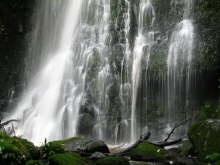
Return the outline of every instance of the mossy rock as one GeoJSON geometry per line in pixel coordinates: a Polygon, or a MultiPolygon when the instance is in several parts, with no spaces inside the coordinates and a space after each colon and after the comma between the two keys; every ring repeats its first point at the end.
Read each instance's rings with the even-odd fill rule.
{"type": "Polygon", "coordinates": [[[61,140],[51,142],[49,143],[54,143],[62,145],[72,142],[75,142],[85,139],[84,137],[72,137],[70,138],[69,138],[61,140]]]}
{"type": "Polygon", "coordinates": [[[81,152],[91,153],[98,152],[105,153],[109,153],[109,150],[106,144],[102,141],[101,140],[89,139],[82,137],[75,137],[67,139],[66,139],[59,141],[50,142],[51,144],[55,144],[62,145],[64,147],[65,151],[72,152],[83,151],[81,152]]]}
{"type": "Polygon", "coordinates": [[[127,159],[122,157],[111,156],[109,157],[103,158],[98,160],[97,162],[96,160],[96,165],[129,165],[129,163],[127,159]]]}
{"type": "Polygon", "coordinates": [[[182,155],[186,155],[186,156],[190,154],[192,150],[193,147],[191,142],[189,141],[191,140],[186,140],[182,142],[180,148],[179,146],[178,150],[182,155]]]}
{"type": "Polygon", "coordinates": [[[212,165],[220,165],[220,160],[216,162],[212,165]]]}
{"type": "Polygon", "coordinates": [[[130,163],[129,161],[130,165],[150,165],[146,162],[140,161],[130,161],[130,163]]]}
{"type": "Polygon", "coordinates": [[[167,156],[167,152],[163,149],[148,143],[143,142],[143,143],[138,144],[135,148],[131,150],[129,154],[132,160],[143,161],[161,161],[165,160],[167,156]]]}
{"type": "Polygon", "coordinates": [[[46,162],[41,160],[31,160],[27,161],[25,165],[50,165],[46,162]]]}
{"type": "Polygon", "coordinates": [[[21,164],[23,165],[26,160],[33,159],[37,154],[37,150],[35,146],[30,142],[24,139],[17,137],[11,137],[1,132],[0,135],[0,164],[14,165],[15,164],[21,164]]]}
{"type": "Polygon", "coordinates": [[[49,163],[52,165],[92,165],[94,164],[90,161],[86,159],[75,153],[66,153],[64,154],[58,154],[54,155],[49,158],[49,163]]]}
{"type": "Polygon", "coordinates": [[[220,153],[220,120],[211,120],[212,119],[203,121],[200,122],[195,124],[190,128],[188,132],[188,136],[191,141],[193,145],[193,149],[196,154],[198,154],[199,157],[203,159],[208,155],[212,154],[213,153],[220,153]]]}

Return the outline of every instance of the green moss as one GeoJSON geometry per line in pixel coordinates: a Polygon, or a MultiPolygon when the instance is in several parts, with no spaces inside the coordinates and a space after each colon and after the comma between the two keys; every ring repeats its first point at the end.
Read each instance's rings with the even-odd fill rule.
{"type": "Polygon", "coordinates": [[[0,139],[5,138],[10,138],[10,136],[6,134],[5,133],[0,131],[0,139]]]}
{"type": "Polygon", "coordinates": [[[212,165],[220,165],[220,160],[216,162],[212,165]]]}
{"type": "Polygon", "coordinates": [[[218,120],[206,120],[195,124],[189,129],[188,136],[191,141],[193,145],[193,150],[194,148],[195,153],[197,153],[200,158],[206,158],[204,157],[213,153],[220,153],[220,121],[218,120]]]}
{"type": "Polygon", "coordinates": [[[215,162],[220,160],[220,153],[214,153],[206,156],[206,160],[209,162],[215,162]]]}
{"type": "Polygon", "coordinates": [[[39,148],[40,154],[41,159],[47,159],[51,156],[55,154],[60,154],[65,152],[64,149],[63,145],[60,143],[55,142],[52,142],[48,143],[43,146],[42,146],[39,148]]]}
{"type": "Polygon", "coordinates": [[[79,155],[75,153],[68,153],[64,154],[57,154],[50,157],[49,160],[50,164],[55,165],[92,165],[92,163],[84,158],[83,158],[79,155]]]}
{"type": "Polygon", "coordinates": [[[66,151],[68,151],[68,147],[67,147],[69,143],[81,140],[84,138],[82,137],[74,137],[70,138],[57,141],[53,141],[46,144],[40,148],[41,150],[41,155],[45,155],[41,157],[43,157],[44,158],[50,156],[54,154],[58,154],[63,153],[66,151]]]}
{"type": "Polygon", "coordinates": [[[179,147],[179,152],[183,155],[187,155],[185,156],[189,155],[192,149],[192,143],[188,140],[184,141],[183,141],[180,148],[179,147]]]}
{"type": "Polygon", "coordinates": [[[30,160],[28,161],[27,161],[25,165],[47,165],[49,164],[40,160],[30,160]]]}
{"type": "Polygon", "coordinates": [[[72,137],[70,138],[57,141],[50,142],[51,145],[53,143],[56,144],[54,143],[62,145],[70,142],[81,140],[84,138],[82,137],[72,137]]]}
{"type": "Polygon", "coordinates": [[[142,161],[130,161],[130,164],[135,165],[150,165],[146,162],[142,161]]]}
{"type": "Polygon", "coordinates": [[[100,159],[95,163],[98,165],[129,165],[129,164],[128,160],[122,157],[116,157],[110,156],[112,157],[108,157],[100,159]]]}
{"type": "Polygon", "coordinates": [[[0,164],[6,164],[10,165],[17,164],[23,164],[26,160],[31,159],[37,154],[37,150],[35,146],[30,142],[27,141],[27,140],[17,137],[11,137],[3,133],[0,133],[0,164]]]}
{"type": "Polygon", "coordinates": [[[165,150],[148,143],[141,143],[136,147],[130,151],[130,155],[133,161],[134,160],[147,160],[145,161],[151,160],[155,160],[160,161],[165,159],[166,157],[166,152],[165,150]]]}

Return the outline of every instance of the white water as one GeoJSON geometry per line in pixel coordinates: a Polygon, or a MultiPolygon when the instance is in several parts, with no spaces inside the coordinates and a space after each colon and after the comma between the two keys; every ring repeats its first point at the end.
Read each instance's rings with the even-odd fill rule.
{"type": "MultiPolygon", "coordinates": [[[[62,6],[63,10],[60,11],[59,16],[54,25],[49,24],[49,18],[44,20],[48,22],[44,24],[54,28],[50,34],[44,33],[47,35],[48,44],[40,51],[44,54],[40,54],[34,53],[38,56],[44,57],[44,61],[40,65],[44,64],[40,71],[38,71],[36,75],[32,75],[32,79],[29,83],[28,90],[25,90],[23,95],[11,118],[19,119],[22,121],[18,126],[17,134],[20,134],[37,144],[43,142],[45,138],[48,140],[53,140],[62,138],[62,126],[63,112],[68,103],[64,106],[62,98],[62,88],[64,75],[69,73],[71,69],[71,56],[73,55],[72,46],[76,36],[76,29],[78,25],[81,6],[81,2],[77,0],[65,0],[65,3],[57,1],[52,3],[59,6],[58,9],[62,6]]],[[[73,136],[76,135],[77,119],[77,109],[70,111],[73,115],[76,118],[70,122],[72,132],[68,132],[73,136]]],[[[46,10],[51,8],[51,1],[47,1],[44,3],[46,10]]],[[[50,14],[50,10],[44,11],[46,14],[50,14]]],[[[42,17],[38,15],[38,19],[42,19],[42,17]]],[[[38,45],[31,45],[34,47],[38,45]]],[[[39,20],[40,23],[43,20],[39,20]]],[[[76,98],[78,101],[80,98],[76,98]]],[[[46,29],[46,31],[50,29],[46,29]]]]}
{"type": "Polygon", "coordinates": [[[87,94],[91,92],[93,96],[97,99],[97,104],[92,105],[96,118],[94,119],[96,123],[93,128],[93,136],[103,140],[103,121],[105,117],[100,109],[108,107],[108,97],[106,100],[106,88],[109,69],[109,65],[107,53],[108,49],[106,42],[109,36],[110,8],[110,1],[106,0],[92,0],[86,1],[71,0],[55,1],[47,0],[45,1],[39,1],[39,6],[36,11],[36,26],[32,36],[31,51],[32,55],[27,57],[27,66],[34,58],[40,61],[37,67],[29,66],[31,72],[27,74],[27,77],[32,77],[29,83],[28,89],[24,91],[25,92],[10,118],[20,119],[21,121],[17,127],[16,133],[32,141],[37,144],[41,143],[46,139],[49,141],[78,135],[78,124],[81,117],[80,110],[81,105],[86,103],[87,98],[87,94]],[[95,67],[98,70],[91,70],[95,67]],[[93,86],[90,86],[90,81],[93,86]]]}
{"type": "MultiPolygon", "coordinates": [[[[49,0],[41,0],[38,5],[35,18],[36,24],[32,36],[29,53],[27,60],[27,70],[26,77],[29,86],[25,89],[18,105],[15,109],[14,113],[10,118],[22,120],[17,127],[17,133],[32,141],[37,144],[42,143],[45,138],[49,141],[68,137],[72,136],[81,135],[80,123],[83,125],[84,119],[84,114],[92,114],[91,127],[87,128],[88,134],[82,134],[88,136],[105,140],[107,142],[116,144],[133,143],[138,139],[147,122],[147,116],[145,116],[144,126],[140,124],[140,114],[144,114],[148,115],[148,100],[146,99],[146,106],[139,105],[139,95],[141,90],[145,91],[148,98],[151,85],[145,85],[147,89],[142,89],[142,85],[151,81],[143,79],[143,75],[147,77],[151,60],[153,46],[157,44],[155,36],[159,34],[157,30],[156,19],[157,15],[154,8],[154,1],[148,0],[141,0],[137,12],[137,33],[133,44],[130,40],[130,36],[132,20],[132,1],[125,0],[126,9],[123,14],[124,22],[124,36],[125,40],[118,44],[123,47],[122,53],[117,53],[116,58],[122,56],[120,63],[121,69],[119,76],[114,70],[118,59],[112,60],[112,48],[109,43],[111,39],[110,31],[111,19],[110,0],[59,0],[55,1],[49,0]],[[112,92],[119,94],[111,98],[112,85],[119,86],[119,91],[112,92]],[[86,112],[82,112],[81,105],[88,105],[86,112]],[[114,109],[115,103],[121,106],[114,109]]],[[[167,128],[171,129],[170,123],[173,122],[172,115],[178,114],[176,108],[177,106],[175,98],[181,98],[179,94],[183,91],[189,93],[190,87],[191,69],[194,33],[193,23],[190,16],[192,8],[192,0],[184,0],[185,5],[183,16],[183,20],[177,24],[173,31],[171,36],[167,59],[165,62],[167,65],[167,79],[163,82],[168,90],[165,96],[166,101],[168,105],[168,112],[166,118],[170,118],[167,128]],[[185,80],[182,75],[187,74],[185,80]]]]}
{"type": "Polygon", "coordinates": [[[138,93],[138,89],[140,85],[142,72],[142,64],[144,59],[146,62],[146,66],[144,67],[148,68],[148,63],[149,65],[151,46],[153,45],[154,41],[154,33],[151,29],[154,23],[155,19],[155,12],[150,0],[141,0],[139,5],[139,9],[138,30],[138,34],[136,38],[133,55],[132,77],[132,98],[131,119],[131,142],[133,143],[140,135],[140,131],[138,131],[136,112],[137,101],[138,93]],[[147,52],[145,57],[143,57],[146,49],[147,49],[147,52]],[[148,21],[150,22],[145,22],[146,19],[150,20],[148,21]]]}
{"type": "Polygon", "coordinates": [[[179,96],[184,92],[186,93],[185,100],[186,107],[189,101],[189,97],[191,80],[191,69],[193,56],[194,40],[194,28],[191,17],[190,18],[191,11],[193,7],[193,1],[191,0],[185,0],[185,6],[184,10],[183,19],[181,22],[176,25],[174,32],[173,32],[171,37],[168,55],[167,62],[168,71],[167,72],[168,81],[167,83],[167,87],[168,93],[167,91],[168,111],[168,121],[171,122],[174,115],[174,120],[175,118],[175,112],[178,104],[176,100],[176,99],[181,97],[179,96]],[[184,89],[186,91],[181,91],[184,89]],[[183,76],[186,75],[185,77],[183,76]]]}

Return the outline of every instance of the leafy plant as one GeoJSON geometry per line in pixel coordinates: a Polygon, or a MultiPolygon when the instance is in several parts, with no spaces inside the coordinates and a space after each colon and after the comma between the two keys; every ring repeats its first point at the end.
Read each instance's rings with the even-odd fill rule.
{"type": "Polygon", "coordinates": [[[45,143],[42,147],[39,148],[40,152],[40,155],[41,159],[45,160],[46,159],[47,159],[51,156],[55,154],[58,154],[66,152],[64,151],[64,147],[60,144],[58,143],[54,143],[52,142],[46,143],[46,140],[45,143]]]}
{"type": "Polygon", "coordinates": [[[215,162],[219,160],[220,160],[220,153],[212,153],[214,154],[207,155],[205,159],[209,162],[215,162]]]}

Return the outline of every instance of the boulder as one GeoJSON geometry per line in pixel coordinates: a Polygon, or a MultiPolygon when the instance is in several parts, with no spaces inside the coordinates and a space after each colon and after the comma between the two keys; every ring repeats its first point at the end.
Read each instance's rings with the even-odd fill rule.
{"type": "Polygon", "coordinates": [[[184,156],[178,155],[178,156],[173,159],[175,160],[172,160],[173,164],[182,165],[194,165],[195,164],[193,160],[190,158],[184,156]]]}
{"type": "Polygon", "coordinates": [[[196,154],[201,158],[205,158],[208,155],[215,153],[220,153],[220,120],[214,120],[208,119],[210,120],[205,120],[195,124],[190,128],[188,132],[188,136],[193,145],[193,149],[196,154]]]}
{"type": "Polygon", "coordinates": [[[74,152],[91,153],[97,152],[104,153],[109,153],[109,150],[107,145],[102,141],[101,140],[89,139],[82,137],[75,137],[71,138],[59,141],[51,142],[54,143],[63,145],[65,150],[69,152],[74,152]]]}
{"type": "Polygon", "coordinates": [[[181,154],[186,156],[191,154],[192,150],[193,147],[191,142],[189,141],[191,140],[185,140],[183,141],[182,141],[178,149],[178,150],[180,153],[181,154]]]}
{"type": "Polygon", "coordinates": [[[130,165],[128,160],[127,159],[123,157],[114,156],[110,156],[105,158],[99,159],[100,160],[96,161],[96,165],[130,165]]]}
{"type": "Polygon", "coordinates": [[[130,165],[149,165],[147,162],[139,161],[129,161],[130,165]]]}
{"type": "Polygon", "coordinates": [[[50,157],[49,158],[49,163],[52,165],[93,165],[93,163],[86,159],[75,153],[66,153],[64,154],[57,154],[53,155],[50,157]]]}
{"type": "Polygon", "coordinates": [[[102,153],[98,152],[96,152],[92,154],[89,158],[89,159],[94,160],[96,160],[101,159],[106,157],[106,155],[102,153]]]}
{"type": "Polygon", "coordinates": [[[146,142],[141,142],[143,143],[140,143],[134,148],[129,152],[129,156],[131,157],[131,160],[140,161],[159,161],[157,162],[163,161],[165,160],[167,155],[167,151],[159,147],[158,147],[146,142]]]}
{"type": "Polygon", "coordinates": [[[25,165],[50,165],[46,162],[41,160],[30,160],[26,162],[25,165]]]}

